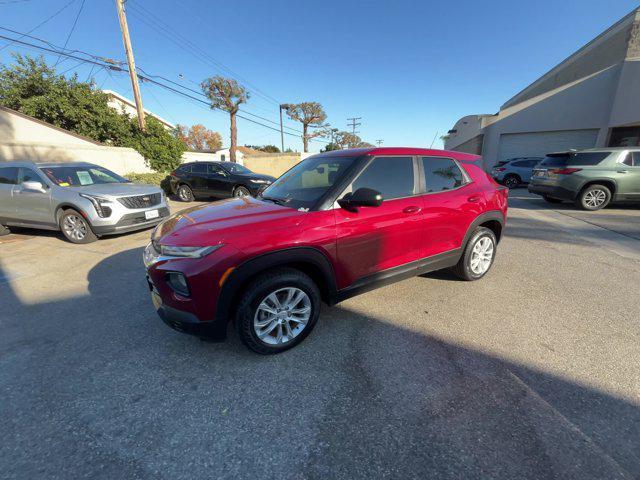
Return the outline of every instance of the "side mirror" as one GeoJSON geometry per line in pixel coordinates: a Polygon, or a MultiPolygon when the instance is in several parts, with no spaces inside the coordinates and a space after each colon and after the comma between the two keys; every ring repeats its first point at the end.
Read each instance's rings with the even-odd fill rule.
{"type": "Polygon", "coordinates": [[[21,187],[22,185],[23,190],[34,191],[42,193],[45,193],[45,189],[42,183],[37,181],[24,181],[26,182],[22,182],[21,187]]]}
{"type": "Polygon", "coordinates": [[[376,207],[380,206],[383,200],[381,193],[373,189],[363,187],[358,189],[354,193],[349,193],[339,200],[338,199],[338,204],[343,208],[350,210],[354,209],[356,207],[376,207]]]}

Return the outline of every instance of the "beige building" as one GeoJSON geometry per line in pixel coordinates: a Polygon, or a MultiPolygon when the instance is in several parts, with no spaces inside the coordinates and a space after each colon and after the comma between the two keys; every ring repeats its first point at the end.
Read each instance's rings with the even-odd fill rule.
{"type": "Polygon", "coordinates": [[[553,151],[594,147],[640,145],[640,8],[626,16],[502,105],[498,113],[465,116],[456,122],[445,141],[445,148],[483,155],[487,166],[509,158],[528,156],[540,156],[553,151]]]}
{"type": "MultiPolygon", "coordinates": [[[[137,109],[134,101],[125,97],[114,91],[108,90],[101,91],[109,96],[108,105],[119,112],[127,115],[132,118],[137,116],[137,109]]],[[[146,109],[143,109],[147,116],[150,116],[156,119],[161,123],[169,130],[174,130],[175,125],[154,113],[146,109]]]]}

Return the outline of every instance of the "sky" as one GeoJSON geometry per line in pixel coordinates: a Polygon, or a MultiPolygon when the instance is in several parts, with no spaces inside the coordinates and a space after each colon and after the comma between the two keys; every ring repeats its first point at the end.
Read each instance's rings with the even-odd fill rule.
{"type": "MultiPolygon", "coordinates": [[[[267,120],[246,115],[276,130],[242,120],[238,122],[239,145],[280,145],[278,103],[321,102],[333,127],[348,131],[347,118],[360,117],[359,136],[371,143],[382,139],[383,145],[443,148],[441,139],[460,117],[470,114],[497,112],[503,103],[639,5],[629,0],[503,1],[445,1],[263,0],[208,1],[198,0],[127,0],[127,14],[136,64],[150,74],[159,75],[195,91],[203,79],[220,74],[237,79],[251,92],[244,110],[267,120]],[[185,43],[186,39],[204,51],[204,55],[185,43]]],[[[26,33],[58,11],[63,10],[31,33],[56,45],[79,50],[120,61],[126,60],[114,0],[0,0],[0,27],[26,33]]],[[[144,82],[141,87],[144,107],[169,121],[186,125],[200,123],[222,134],[226,146],[229,142],[229,119],[227,113],[211,110],[205,105],[144,82]]],[[[94,77],[97,87],[114,90],[132,99],[130,80],[127,73],[107,71],[64,58],[57,65],[58,72],[77,73],[82,80],[94,77]]],[[[0,51],[0,64],[12,63],[11,52],[38,54],[36,50],[14,44],[0,51]]],[[[303,149],[298,134],[285,135],[285,148],[303,149]]],[[[300,130],[299,123],[284,119],[291,132],[300,130]]],[[[46,53],[45,59],[54,65],[59,56],[46,53]]],[[[311,142],[310,151],[318,151],[324,143],[311,142]]],[[[0,35],[18,36],[0,29],[0,35]]],[[[9,42],[0,38],[0,49],[9,42]]]]}

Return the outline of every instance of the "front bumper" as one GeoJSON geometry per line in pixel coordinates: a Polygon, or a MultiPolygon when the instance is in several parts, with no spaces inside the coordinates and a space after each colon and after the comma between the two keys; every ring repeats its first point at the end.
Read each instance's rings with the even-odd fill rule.
{"type": "MultiPolygon", "coordinates": [[[[123,214],[116,223],[110,224],[94,225],[92,225],[92,229],[96,235],[110,235],[129,232],[151,227],[156,225],[168,217],[170,214],[169,208],[165,206],[158,208],[158,217],[151,219],[147,219],[145,215],[145,211],[140,211],[133,213],[123,214]]],[[[147,210],[154,210],[152,207],[147,210]]]]}
{"type": "Polygon", "coordinates": [[[556,185],[542,185],[529,183],[528,187],[528,191],[535,194],[563,200],[574,200],[577,194],[573,191],[556,185]]]}

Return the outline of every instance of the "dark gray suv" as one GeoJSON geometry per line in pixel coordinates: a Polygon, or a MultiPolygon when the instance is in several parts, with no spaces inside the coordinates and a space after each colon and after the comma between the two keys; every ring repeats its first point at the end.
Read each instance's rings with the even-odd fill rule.
{"type": "Polygon", "coordinates": [[[104,235],[122,233],[154,226],[170,214],[164,193],[160,188],[150,185],[135,184],[103,167],[89,163],[58,163],[2,162],[0,166],[0,225],[26,227],[61,231],[68,240],[74,243],[89,243],[104,235]]]}

